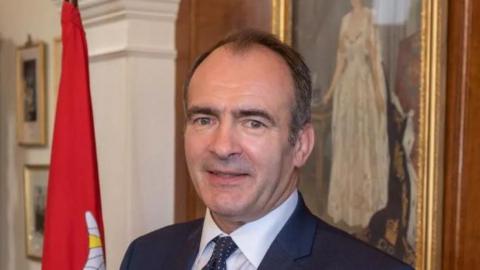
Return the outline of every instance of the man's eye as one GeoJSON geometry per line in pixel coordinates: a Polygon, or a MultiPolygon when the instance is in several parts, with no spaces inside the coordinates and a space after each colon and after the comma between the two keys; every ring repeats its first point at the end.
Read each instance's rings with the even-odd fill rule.
{"type": "Polygon", "coordinates": [[[265,124],[257,120],[248,120],[246,123],[246,125],[248,128],[257,129],[267,126],[265,124]]]}
{"type": "Polygon", "coordinates": [[[203,126],[210,125],[212,123],[212,119],[205,117],[199,117],[201,118],[194,119],[194,123],[198,125],[203,126]]]}

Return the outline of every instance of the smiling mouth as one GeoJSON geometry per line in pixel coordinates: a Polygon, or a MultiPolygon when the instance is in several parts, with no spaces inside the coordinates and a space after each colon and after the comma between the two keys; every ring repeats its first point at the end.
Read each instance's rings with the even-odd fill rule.
{"type": "Polygon", "coordinates": [[[209,170],[208,173],[211,175],[222,178],[235,178],[247,176],[249,175],[247,173],[231,172],[213,171],[209,170]]]}

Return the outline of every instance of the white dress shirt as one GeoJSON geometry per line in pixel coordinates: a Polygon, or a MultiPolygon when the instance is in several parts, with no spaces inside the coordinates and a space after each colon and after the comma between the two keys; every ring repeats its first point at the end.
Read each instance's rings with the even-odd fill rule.
{"type": "Polygon", "coordinates": [[[230,236],[239,248],[226,260],[227,270],[256,270],[259,266],[271,244],[294,211],[298,201],[298,193],[296,189],[282,204],[264,216],[256,220],[243,225],[230,234],[226,234],[217,226],[212,217],[209,210],[207,209],[204,221],[200,245],[198,254],[191,270],[201,270],[208,262],[213,252],[215,244],[212,240],[218,236],[230,236]]]}

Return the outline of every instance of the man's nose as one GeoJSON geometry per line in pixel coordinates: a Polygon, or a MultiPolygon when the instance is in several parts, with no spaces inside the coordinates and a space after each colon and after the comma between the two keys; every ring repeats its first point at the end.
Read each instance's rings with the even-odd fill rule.
{"type": "Polygon", "coordinates": [[[223,159],[227,159],[237,155],[241,153],[241,149],[238,141],[238,137],[234,129],[234,126],[230,123],[221,123],[214,132],[212,140],[210,144],[210,151],[215,154],[218,158],[223,159]]]}

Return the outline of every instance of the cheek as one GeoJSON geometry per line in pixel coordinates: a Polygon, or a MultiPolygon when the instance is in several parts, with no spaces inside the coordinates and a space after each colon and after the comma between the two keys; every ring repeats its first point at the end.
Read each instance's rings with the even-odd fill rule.
{"type": "Polygon", "coordinates": [[[251,138],[245,141],[243,145],[243,151],[250,161],[255,167],[257,173],[264,174],[269,173],[273,173],[272,170],[279,167],[282,157],[282,150],[283,146],[279,143],[279,139],[273,136],[266,138],[251,138]]]}
{"type": "Polygon", "coordinates": [[[195,176],[198,172],[198,168],[202,160],[202,156],[204,155],[205,151],[205,142],[198,139],[198,137],[187,133],[186,131],[184,141],[185,153],[186,163],[189,171],[191,175],[191,177],[196,178],[195,176]]]}
{"type": "Polygon", "coordinates": [[[205,147],[205,139],[200,136],[189,128],[187,126],[187,128],[184,134],[184,140],[185,152],[187,156],[192,156],[199,155],[197,154],[202,151],[200,150],[205,147]]]}
{"type": "Polygon", "coordinates": [[[294,161],[293,150],[288,141],[287,137],[274,136],[263,140],[250,141],[246,146],[247,151],[250,155],[258,170],[265,174],[270,174],[263,177],[280,177],[280,174],[290,170],[294,161]]]}

